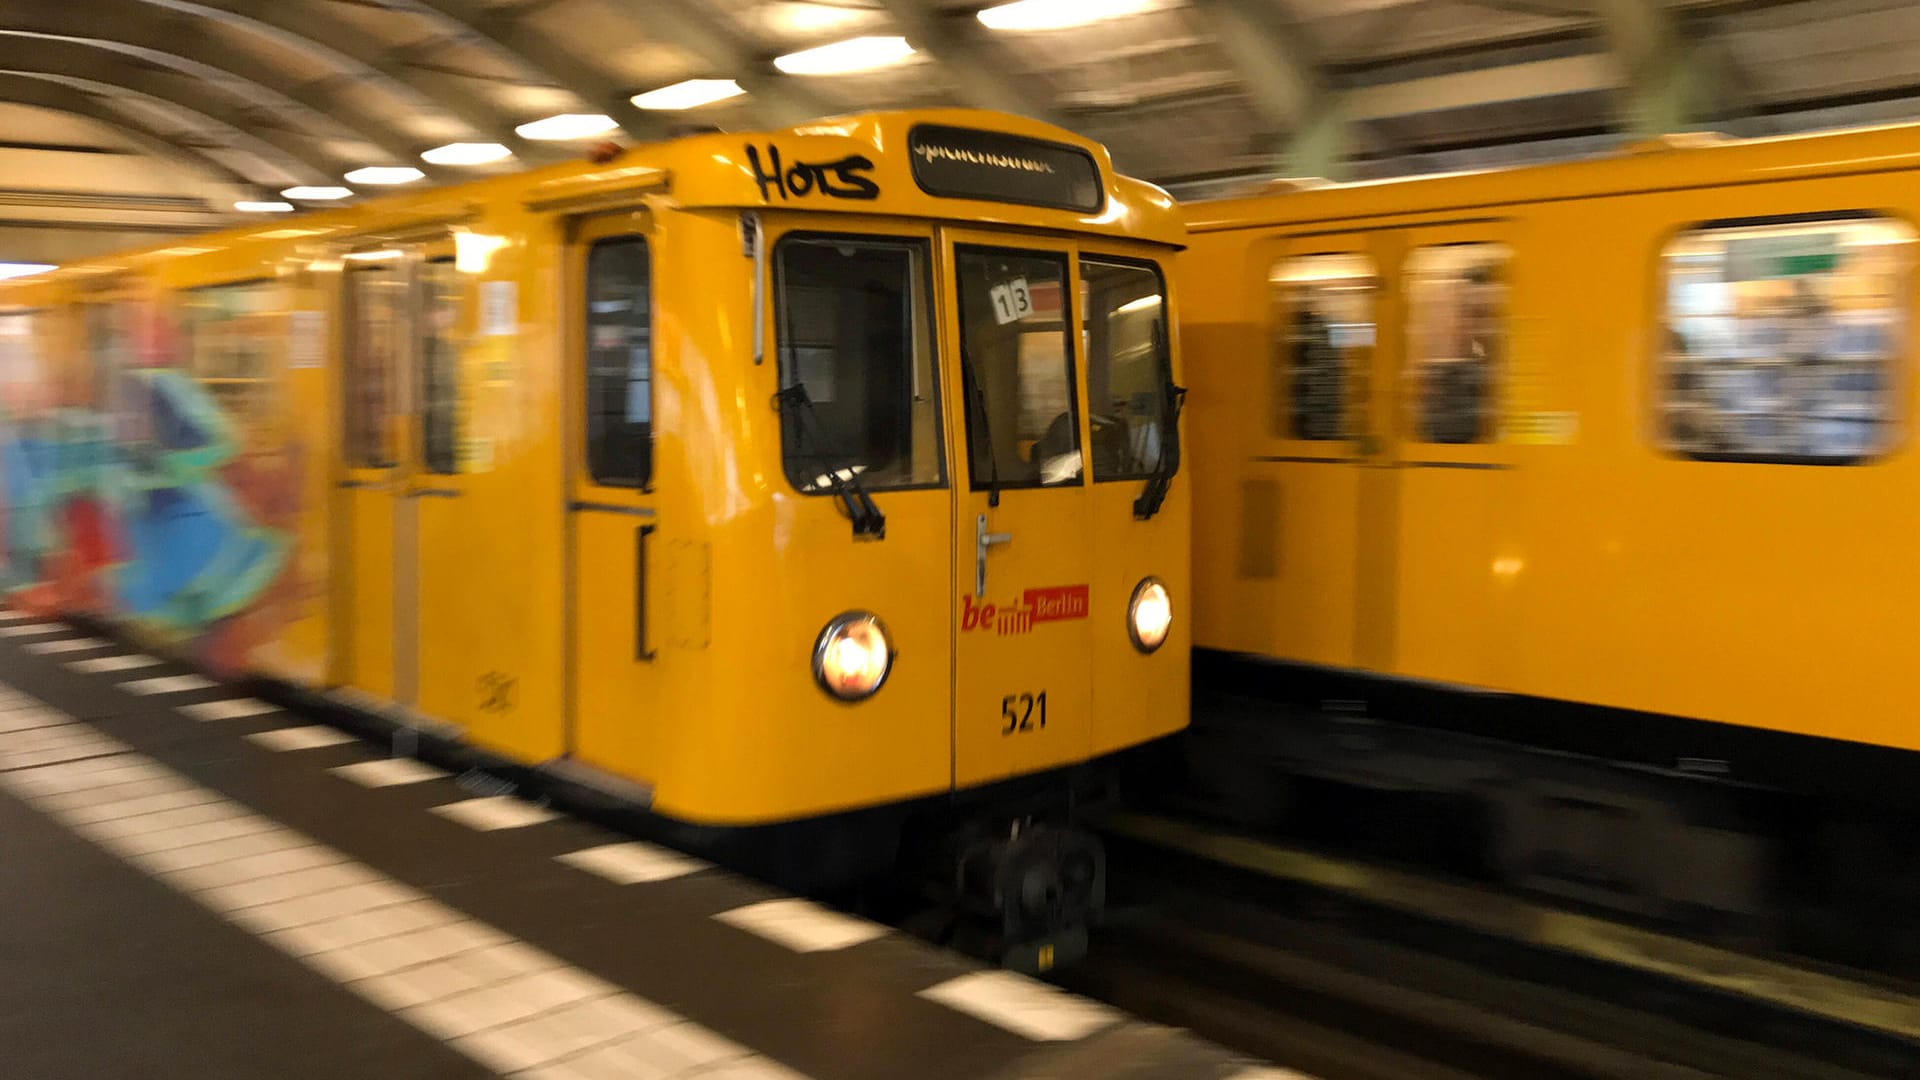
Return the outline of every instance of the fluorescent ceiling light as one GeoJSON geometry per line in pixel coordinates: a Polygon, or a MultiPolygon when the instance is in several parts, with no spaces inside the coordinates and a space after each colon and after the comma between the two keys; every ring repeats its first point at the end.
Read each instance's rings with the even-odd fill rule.
{"type": "Polygon", "coordinates": [[[1160,306],[1162,302],[1161,297],[1157,295],[1148,295],[1126,303],[1115,309],[1115,314],[1130,313],[1154,309],[1160,306]]]}
{"type": "Polygon", "coordinates": [[[746,92],[736,81],[729,79],[691,79],[633,96],[631,100],[636,107],[647,110],[666,111],[689,109],[718,102],[742,95],[746,92]]]}
{"type": "Polygon", "coordinates": [[[280,193],[284,198],[305,201],[333,201],[349,197],[354,193],[349,188],[337,186],[295,186],[284,190],[280,193]]]}
{"type": "Polygon", "coordinates": [[[1063,29],[1135,14],[1150,6],[1152,0],[1016,0],[977,12],[978,20],[990,29],[1010,31],[1029,31],[1063,29]]]}
{"type": "Polygon", "coordinates": [[[367,262],[392,260],[401,258],[404,253],[396,249],[382,249],[378,250],[347,253],[342,258],[351,261],[363,261],[367,262]]]}
{"type": "Polygon", "coordinates": [[[777,57],[773,62],[778,70],[791,75],[830,75],[865,71],[901,63],[916,52],[903,36],[863,36],[849,39],[777,57]]]}
{"type": "Polygon", "coordinates": [[[251,201],[243,200],[233,204],[235,210],[248,213],[279,213],[290,212],[294,210],[293,204],[283,201],[251,201]]]}
{"type": "Polygon", "coordinates": [[[494,163],[513,157],[512,153],[505,145],[493,143],[456,142],[433,148],[422,153],[421,158],[429,163],[447,166],[474,166],[494,163]]]}
{"type": "Polygon", "coordinates": [[[515,133],[523,138],[536,141],[563,141],[583,139],[608,134],[618,129],[618,124],[609,116],[602,114],[559,114],[516,126],[515,133]]]}
{"type": "Polygon", "coordinates": [[[56,266],[52,264],[20,262],[0,262],[0,280],[30,275],[55,270],[56,266]]]}
{"type": "Polygon", "coordinates": [[[421,170],[408,166],[371,166],[354,170],[344,176],[349,183],[376,185],[394,185],[410,183],[421,179],[425,176],[421,170]]]}

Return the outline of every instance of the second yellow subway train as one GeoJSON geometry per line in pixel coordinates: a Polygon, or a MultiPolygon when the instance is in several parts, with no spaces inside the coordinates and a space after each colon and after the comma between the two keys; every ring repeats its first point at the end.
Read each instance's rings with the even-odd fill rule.
{"type": "Polygon", "coordinates": [[[1340,185],[1284,184],[1262,194],[1185,206],[1191,245],[1179,259],[1191,399],[1188,469],[1194,489],[1196,683],[1220,698],[1195,714],[1204,740],[1223,740],[1242,775],[1215,779],[1243,790],[1329,783],[1442,797],[1470,809],[1498,875],[1635,910],[1761,912],[1781,887],[1872,891],[1893,885],[1914,810],[1916,535],[1920,527],[1913,333],[1920,127],[1902,127],[1752,141],[1694,137],[1654,140],[1596,160],[1436,178],[1340,185]]]}
{"type": "Polygon", "coordinates": [[[955,830],[951,872],[1015,942],[1071,931],[1100,901],[1098,842],[1072,826],[1071,806],[1099,790],[1099,761],[1184,726],[1188,696],[1188,506],[1178,467],[1176,355],[1167,267],[1185,232],[1166,194],[1116,173],[1101,146],[1012,116],[947,111],[855,116],[772,133],[696,135],[585,162],[311,214],[62,268],[0,289],[7,587],[15,604],[101,616],[216,665],[330,693],[398,722],[627,796],[698,835],[762,834],[810,884],[854,879],[897,858],[903,820],[955,830]]]}

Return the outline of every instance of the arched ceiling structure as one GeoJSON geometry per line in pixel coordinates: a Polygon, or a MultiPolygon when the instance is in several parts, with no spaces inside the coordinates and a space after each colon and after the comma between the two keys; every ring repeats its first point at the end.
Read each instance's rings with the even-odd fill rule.
{"type": "Polygon", "coordinates": [[[1630,135],[1706,126],[1746,135],[1920,115],[1920,4],[1893,0],[1030,0],[1093,18],[1061,29],[1006,29],[978,16],[991,0],[4,0],[0,27],[0,262],[27,248],[79,255],[129,231],[188,231],[232,220],[236,201],[274,200],[290,185],[353,185],[342,178],[363,165],[413,165],[429,184],[581,153],[584,143],[527,139],[515,128],[555,114],[602,114],[624,141],[662,138],[690,126],[761,128],[867,107],[964,104],[1036,115],[1106,142],[1126,170],[1196,194],[1259,174],[1371,176],[1608,151],[1630,135]],[[915,51],[903,62],[873,70],[822,75],[783,74],[776,57],[868,34],[905,37],[915,51]],[[691,79],[734,79],[742,94],[684,112],[640,108],[633,96],[691,79]],[[429,165],[421,154],[451,143],[499,144],[510,157],[480,166],[429,165]],[[41,233],[73,233],[64,248],[41,233]]]}

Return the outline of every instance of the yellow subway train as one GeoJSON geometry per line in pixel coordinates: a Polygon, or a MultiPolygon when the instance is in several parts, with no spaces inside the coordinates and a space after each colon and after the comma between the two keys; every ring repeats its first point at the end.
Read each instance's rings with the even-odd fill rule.
{"type": "Polygon", "coordinates": [[[1196,710],[1196,739],[1226,746],[1208,758],[1222,788],[1331,785],[1449,797],[1475,808],[1489,861],[1505,879],[1635,910],[1757,912],[1784,881],[1877,889],[1896,878],[1916,805],[1914,615],[1920,580],[1910,540],[1920,525],[1912,321],[1920,198],[1920,126],[1744,141],[1697,135],[1653,140],[1598,159],[1462,175],[1355,184],[1277,183],[1257,194],[1184,206],[1190,245],[1178,260],[1191,402],[1187,468],[1194,490],[1196,687],[1217,700],[1196,710]]]}
{"type": "Polygon", "coordinates": [[[1099,846],[1069,821],[1112,753],[1184,727],[1188,698],[1189,509],[1179,468],[1177,353],[1167,267],[1185,232],[1165,193],[1115,172],[1103,147],[1010,115],[947,110],[849,116],[769,133],[691,135],[588,161],[296,216],[78,264],[0,286],[0,479],[4,479],[5,588],[14,605],[93,615],[227,672],[263,676],[630,800],[700,836],[765,832],[795,870],[837,881],[894,858],[907,820],[960,830],[960,875],[994,897],[1031,874],[1035,909],[1007,913],[1007,936],[1033,939],[1077,922],[1099,901],[1099,846]]]}

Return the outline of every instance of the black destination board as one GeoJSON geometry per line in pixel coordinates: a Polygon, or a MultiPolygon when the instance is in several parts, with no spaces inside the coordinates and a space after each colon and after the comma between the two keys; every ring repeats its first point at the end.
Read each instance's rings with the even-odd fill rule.
{"type": "Polygon", "coordinates": [[[913,178],[921,190],[936,196],[974,199],[1096,213],[1104,205],[1104,192],[1097,164],[1087,151],[1069,145],[994,132],[938,125],[918,125],[910,131],[908,140],[913,178]]]}

